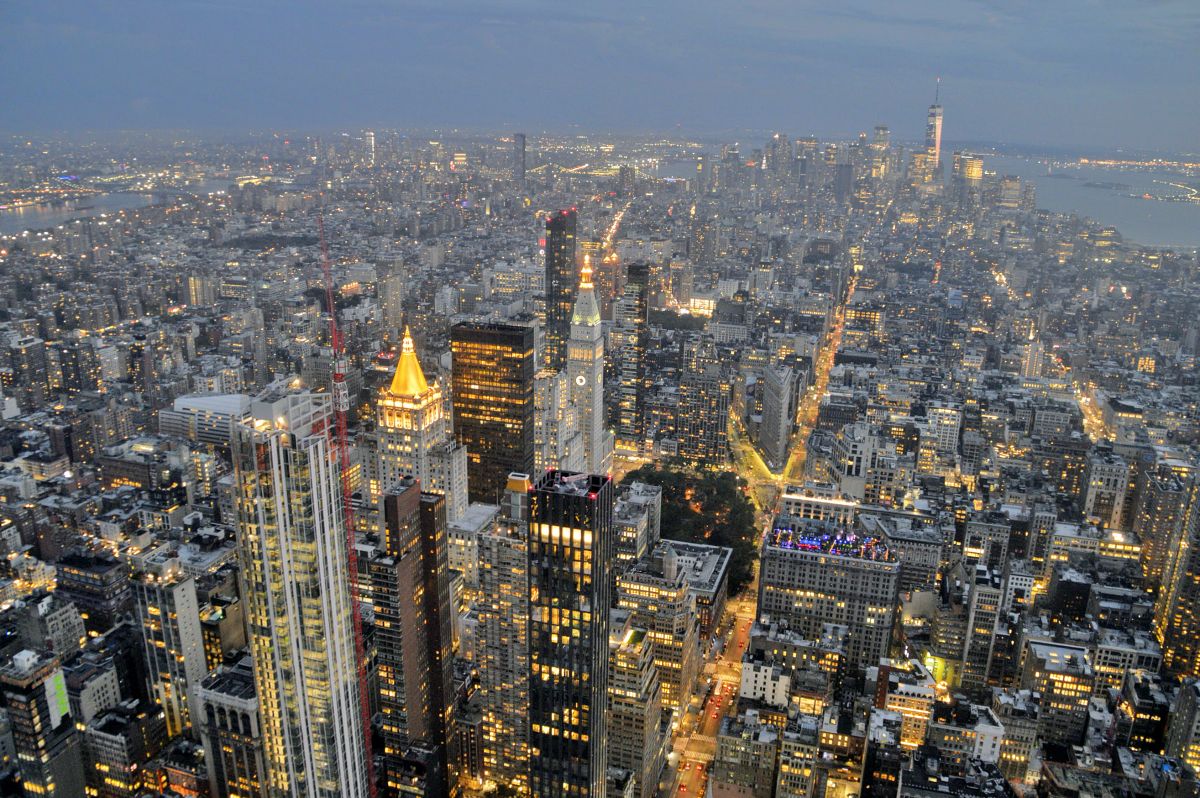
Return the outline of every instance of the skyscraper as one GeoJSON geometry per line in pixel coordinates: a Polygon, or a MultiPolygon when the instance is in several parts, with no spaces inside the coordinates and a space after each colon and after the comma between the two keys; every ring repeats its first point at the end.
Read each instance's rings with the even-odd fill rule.
{"type": "Polygon", "coordinates": [[[640,454],[644,446],[644,407],[646,372],[645,361],[648,342],[648,304],[649,266],[643,262],[627,266],[627,277],[623,292],[616,304],[613,335],[613,356],[616,361],[619,381],[615,447],[627,456],[640,454]]]}
{"type": "Polygon", "coordinates": [[[331,450],[332,402],[326,394],[271,392],[253,400],[248,419],[238,424],[234,438],[239,554],[267,766],[268,792],[276,798],[287,796],[362,798],[368,794],[366,750],[362,720],[339,468],[331,450]]]}
{"type": "Polygon", "coordinates": [[[73,798],[84,794],[84,772],[79,735],[71,717],[64,676],[57,657],[49,653],[42,655],[28,649],[13,655],[11,662],[0,671],[0,685],[12,732],[13,745],[25,795],[73,798]]]}
{"type": "Polygon", "coordinates": [[[940,94],[940,77],[937,82],[938,90],[935,94],[935,101],[928,110],[925,145],[927,153],[931,156],[931,169],[936,174],[940,174],[941,164],[940,160],[943,116],[943,109],[939,102],[940,94]]]}
{"type": "Polygon", "coordinates": [[[432,794],[450,794],[448,743],[452,670],[447,549],[444,502],[440,494],[422,493],[418,482],[410,477],[392,486],[383,498],[382,552],[368,564],[375,615],[376,660],[386,782],[390,791],[400,788],[408,748],[416,744],[432,752],[432,772],[426,774],[426,788],[432,794]]]}
{"type": "Polygon", "coordinates": [[[529,571],[530,581],[530,675],[529,679],[530,787],[533,796],[585,798],[604,795],[606,763],[605,709],[607,702],[608,664],[608,628],[611,587],[609,570],[614,554],[612,519],[614,488],[608,476],[549,471],[538,482],[530,495],[529,571]]]}
{"type": "Polygon", "coordinates": [[[401,352],[393,380],[379,395],[377,405],[378,437],[378,484],[372,486],[373,505],[379,496],[406,476],[416,477],[424,489],[445,494],[448,520],[461,518],[467,507],[467,451],[451,437],[442,389],[436,382],[431,385],[426,379],[416,354],[411,333],[406,328],[402,341],[401,352]]]}
{"type": "Polygon", "coordinates": [[[590,262],[585,258],[578,294],[572,316],[567,368],[572,400],[582,434],[584,471],[591,473],[607,473],[611,470],[613,453],[612,434],[605,426],[603,373],[604,369],[604,341],[600,315],[594,295],[590,262]]]}
{"type": "Polygon", "coordinates": [[[513,169],[513,176],[515,181],[524,182],[526,175],[526,136],[523,132],[514,134],[513,169]]]}
{"type": "Polygon", "coordinates": [[[458,443],[466,447],[469,500],[495,503],[503,492],[510,472],[532,473],[534,466],[534,398],[535,352],[533,328],[511,324],[464,322],[454,326],[451,331],[454,432],[458,443]]]}
{"type": "Polygon", "coordinates": [[[676,428],[679,445],[679,456],[694,467],[716,468],[726,460],[727,450],[730,384],[722,366],[715,361],[715,353],[711,345],[699,345],[696,350],[701,353],[693,358],[680,382],[679,403],[676,428]]]}
{"type": "Polygon", "coordinates": [[[168,736],[173,737],[191,728],[198,719],[192,717],[191,699],[207,672],[199,610],[194,580],[184,573],[177,557],[153,558],[132,583],[143,634],[152,697],[163,708],[168,736]]]}
{"type": "Polygon", "coordinates": [[[573,206],[546,217],[545,256],[546,277],[545,282],[545,364],[551,369],[560,370],[564,367],[566,359],[567,340],[570,334],[571,321],[577,290],[576,247],[577,211],[573,206]]]}
{"type": "Polygon", "coordinates": [[[528,784],[529,752],[529,583],[528,522],[529,500],[532,484],[528,475],[514,473],[509,476],[499,522],[494,529],[479,537],[479,578],[481,599],[476,608],[478,619],[478,665],[482,709],[484,778],[522,791],[528,784]]]}

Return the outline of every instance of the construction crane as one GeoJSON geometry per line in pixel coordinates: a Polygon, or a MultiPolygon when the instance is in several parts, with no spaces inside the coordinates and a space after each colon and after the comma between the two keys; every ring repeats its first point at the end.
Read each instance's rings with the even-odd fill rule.
{"type": "Polygon", "coordinates": [[[346,536],[348,572],[347,577],[351,592],[356,665],[364,739],[369,796],[373,798],[377,796],[372,745],[372,730],[368,691],[361,600],[358,585],[358,571],[355,534],[355,518],[351,498],[351,484],[348,433],[349,392],[346,382],[348,362],[344,339],[338,324],[334,295],[332,271],[322,211],[318,208],[317,221],[321,262],[329,320],[332,356],[332,376],[331,385],[335,423],[334,431],[335,455],[340,462],[342,490],[342,504],[346,536]]]}

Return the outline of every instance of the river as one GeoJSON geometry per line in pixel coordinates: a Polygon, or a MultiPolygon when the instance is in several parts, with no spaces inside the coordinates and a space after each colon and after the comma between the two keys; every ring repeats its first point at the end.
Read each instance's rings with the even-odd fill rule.
{"type": "MultiPolygon", "coordinates": [[[[26,230],[38,230],[53,227],[75,219],[120,211],[145,207],[153,203],[154,194],[134,192],[113,192],[70,201],[62,204],[45,204],[0,210],[0,235],[21,233],[26,230]]],[[[198,194],[227,190],[232,181],[219,179],[202,181],[185,186],[185,190],[198,194]]]]}

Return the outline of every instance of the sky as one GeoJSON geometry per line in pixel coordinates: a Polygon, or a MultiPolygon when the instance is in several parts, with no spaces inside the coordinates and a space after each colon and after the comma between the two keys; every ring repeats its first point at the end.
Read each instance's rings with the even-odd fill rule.
{"type": "Polygon", "coordinates": [[[550,0],[0,0],[0,129],[17,132],[152,129],[206,130],[464,127],[493,130],[719,133],[740,130],[777,130],[793,135],[847,136],[886,123],[897,139],[918,139],[940,75],[946,139],[1092,149],[1125,148],[1200,153],[1200,0],[550,0]]]}

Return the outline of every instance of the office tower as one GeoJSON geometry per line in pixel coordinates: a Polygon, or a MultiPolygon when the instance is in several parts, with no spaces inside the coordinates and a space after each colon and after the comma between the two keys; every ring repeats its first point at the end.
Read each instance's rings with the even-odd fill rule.
{"type": "Polygon", "coordinates": [[[682,712],[693,694],[700,667],[699,620],[695,599],[690,591],[685,570],[678,567],[677,559],[664,557],[666,550],[656,550],[654,554],[635,563],[617,579],[617,607],[630,614],[632,624],[646,631],[662,688],[662,705],[682,712]]]}
{"type": "Polygon", "coordinates": [[[1181,687],[1176,696],[1168,724],[1165,750],[1167,755],[1183,760],[1194,770],[1200,768],[1200,681],[1187,680],[1181,687]]]}
{"type": "Polygon", "coordinates": [[[451,434],[441,387],[427,382],[416,354],[411,333],[406,329],[403,336],[401,351],[393,379],[377,399],[378,445],[378,484],[371,487],[372,501],[408,476],[416,477],[423,489],[443,493],[446,498],[448,520],[456,521],[465,513],[467,502],[467,450],[455,442],[451,434]]]}
{"type": "Polygon", "coordinates": [[[145,655],[149,664],[150,692],[153,699],[163,708],[168,736],[173,737],[191,728],[198,718],[193,717],[192,696],[207,672],[195,581],[184,573],[177,557],[152,558],[133,581],[135,600],[143,634],[145,655]]]}
{"type": "Polygon", "coordinates": [[[669,728],[663,724],[664,717],[658,673],[646,630],[637,627],[628,614],[620,610],[614,610],[610,619],[608,713],[608,766],[630,770],[635,780],[634,795],[638,798],[652,798],[657,792],[659,775],[664,767],[669,728]]]}
{"type": "Polygon", "coordinates": [[[969,590],[968,613],[961,679],[961,686],[966,690],[981,694],[987,690],[989,669],[996,635],[996,625],[1000,614],[1003,593],[1000,573],[980,564],[975,567],[969,590]]]}
{"type": "Polygon", "coordinates": [[[376,164],[376,137],[374,131],[368,130],[364,132],[364,150],[365,164],[369,167],[374,167],[376,164]]]}
{"type": "Polygon", "coordinates": [[[532,473],[534,465],[534,379],[536,368],[533,328],[509,324],[462,322],[451,329],[453,418],[457,442],[466,447],[469,500],[495,503],[504,490],[509,472],[532,473]]]}
{"type": "Polygon", "coordinates": [[[87,754],[87,768],[88,794],[108,798],[131,798],[142,793],[142,788],[150,786],[151,778],[146,766],[169,738],[161,710],[156,706],[139,704],[138,700],[129,700],[118,705],[88,723],[83,732],[83,747],[87,754]]]}
{"type": "Polygon", "coordinates": [[[1187,518],[1190,494],[1187,484],[1168,469],[1143,470],[1139,475],[1136,503],[1130,527],[1141,545],[1140,560],[1142,573],[1148,587],[1157,589],[1161,584],[1163,574],[1173,555],[1172,546],[1176,545],[1187,518]]]}
{"type": "Polygon", "coordinates": [[[1081,505],[1084,516],[1095,521],[1102,528],[1124,529],[1121,514],[1129,481],[1129,467],[1125,460],[1108,446],[1097,447],[1089,456],[1084,474],[1084,488],[1081,505]]]}
{"type": "Polygon", "coordinates": [[[716,468],[726,461],[729,411],[729,382],[722,367],[714,362],[687,369],[681,380],[676,428],[678,439],[679,456],[690,465],[701,468],[716,468]]]}
{"type": "Polygon", "coordinates": [[[582,434],[583,454],[583,472],[606,474],[611,470],[613,454],[612,434],[605,426],[603,373],[604,369],[604,339],[599,311],[594,297],[591,263],[585,258],[577,297],[572,315],[568,348],[567,370],[572,401],[582,434]]]}
{"type": "Polygon", "coordinates": [[[935,94],[935,102],[929,107],[927,119],[925,145],[926,152],[931,158],[931,168],[935,175],[940,173],[941,167],[940,155],[941,150],[943,115],[943,109],[939,102],[940,94],[940,77],[938,83],[938,90],[935,94]]]}
{"type": "Polygon", "coordinates": [[[79,735],[70,713],[67,691],[62,670],[56,657],[49,653],[42,655],[25,649],[13,656],[11,662],[0,671],[0,688],[3,692],[19,770],[25,795],[58,798],[75,798],[84,794],[84,771],[79,735]]]}
{"type": "Polygon", "coordinates": [[[1183,520],[1167,549],[1168,553],[1154,610],[1154,629],[1163,654],[1163,666],[1166,671],[1177,676],[1200,676],[1200,481],[1192,479],[1186,488],[1189,496],[1183,520]]]}
{"type": "Polygon", "coordinates": [[[374,609],[374,633],[386,783],[389,790],[398,790],[403,780],[408,749],[415,745],[429,750],[431,755],[424,781],[429,794],[449,794],[453,786],[448,770],[448,737],[452,683],[450,608],[444,499],[438,494],[422,493],[418,481],[408,477],[389,488],[382,500],[381,555],[368,563],[374,609]]]}
{"type": "Polygon", "coordinates": [[[1041,640],[1028,640],[1022,655],[1021,688],[1040,693],[1041,703],[1038,724],[1038,737],[1043,740],[1070,746],[1080,742],[1087,724],[1089,700],[1094,690],[1094,677],[1091,654],[1087,648],[1041,640]]]}
{"type": "Polygon", "coordinates": [[[249,418],[238,425],[234,442],[239,555],[267,767],[268,796],[317,798],[367,796],[367,766],[347,556],[340,473],[328,433],[333,424],[332,403],[328,394],[271,392],[252,401],[249,418]]]}
{"type": "Polygon", "coordinates": [[[793,401],[795,394],[795,373],[788,365],[781,364],[768,367],[763,372],[763,398],[762,419],[759,435],[759,442],[768,465],[777,469],[782,468],[787,460],[794,416],[793,401]]]}
{"type": "Polygon", "coordinates": [[[481,599],[475,608],[478,616],[477,645],[483,732],[483,778],[522,791],[528,784],[529,752],[529,601],[528,504],[532,484],[527,474],[510,474],[502,502],[499,523],[489,532],[479,536],[479,578],[481,599]]]}
{"type": "Polygon", "coordinates": [[[393,274],[386,277],[381,278],[378,284],[378,295],[382,316],[382,321],[384,336],[388,341],[394,341],[402,327],[404,316],[404,302],[407,292],[407,280],[403,274],[393,274]]]}
{"type": "Polygon", "coordinates": [[[45,343],[42,339],[26,336],[9,343],[9,364],[13,372],[12,376],[14,389],[13,394],[25,411],[36,410],[46,403],[50,395],[48,361],[45,343]]]}
{"type": "Polygon", "coordinates": [[[849,202],[853,192],[854,176],[853,166],[849,163],[837,163],[834,175],[834,195],[835,201],[840,205],[844,205],[849,202]]]}
{"type": "Polygon", "coordinates": [[[607,757],[605,724],[608,678],[608,628],[611,587],[609,569],[613,556],[612,513],[615,489],[608,476],[551,471],[542,476],[531,493],[529,545],[530,607],[529,635],[530,647],[529,709],[530,736],[530,792],[539,798],[586,798],[604,795],[607,757]]]}
{"type": "Polygon", "coordinates": [[[514,134],[513,169],[513,176],[515,181],[524,182],[526,175],[526,136],[523,132],[514,134]]]}
{"type": "Polygon", "coordinates": [[[617,362],[618,400],[615,447],[623,456],[640,456],[644,449],[644,407],[646,388],[646,352],[649,340],[648,321],[649,264],[635,263],[626,268],[626,281],[621,295],[616,304],[612,339],[613,359],[617,362]]]}
{"type": "Polygon", "coordinates": [[[978,205],[982,188],[983,168],[983,160],[978,156],[962,152],[955,152],[953,156],[953,165],[952,178],[955,197],[960,207],[966,208],[978,205]]]}
{"type": "Polygon", "coordinates": [[[809,639],[820,638],[824,624],[832,623],[847,626],[846,654],[849,664],[861,668],[876,664],[880,658],[888,656],[898,592],[900,562],[880,538],[847,530],[833,523],[778,516],[762,543],[758,611],[759,618],[767,616],[774,622],[786,622],[792,630],[809,639]]]}
{"type": "Polygon", "coordinates": [[[196,724],[204,747],[211,792],[217,796],[244,796],[248,798],[266,798],[266,763],[264,757],[262,730],[251,657],[247,656],[233,665],[215,670],[204,679],[197,692],[198,716],[196,724]]]}
{"type": "Polygon", "coordinates": [[[545,365],[552,370],[562,370],[566,363],[567,340],[571,331],[571,322],[578,284],[576,259],[577,212],[575,208],[561,210],[546,218],[545,251],[545,365]]]}

